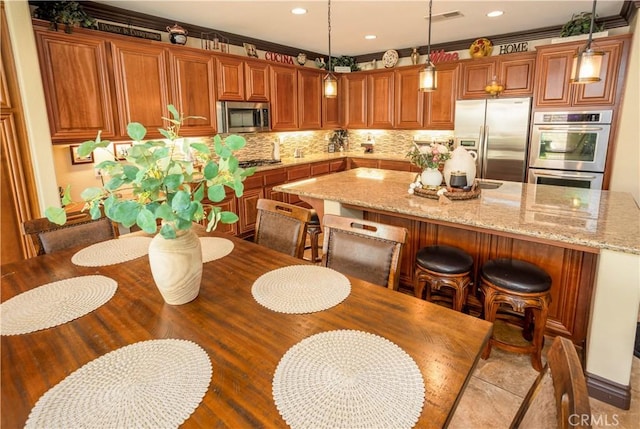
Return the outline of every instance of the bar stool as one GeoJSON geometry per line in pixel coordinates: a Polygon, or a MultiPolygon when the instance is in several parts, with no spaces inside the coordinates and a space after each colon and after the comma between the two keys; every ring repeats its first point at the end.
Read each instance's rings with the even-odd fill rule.
{"type": "Polygon", "coordinates": [[[421,299],[426,285],[426,301],[434,301],[431,295],[432,291],[438,291],[443,287],[453,289],[452,309],[456,311],[462,311],[468,295],[468,286],[471,281],[471,271],[473,264],[473,258],[463,250],[456,247],[443,245],[432,245],[424,247],[417,252],[415,261],[416,265],[414,280],[414,295],[421,299]]]}
{"type": "Polygon", "coordinates": [[[480,285],[484,298],[484,319],[494,323],[497,317],[504,318],[498,315],[498,310],[502,304],[508,305],[516,312],[524,315],[522,336],[531,344],[523,345],[511,344],[497,339],[494,331],[481,357],[486,360],[490,354],[492,346],[515,353],[530,354],[533,368],[538,371],[542,371],[541,353],[544,341],[544,333],[548,312],[548,308],[551,301],[550,290],[552,281],[550,275],[534,264],[521,260],[506,258],[500,258],[487,261],[481,268],[480,285]]]}
{"type": "Polygon", "coordinates": [[[311,213],[311,218],[308,224],[307,229],[307,234],[309,238],[310,245],[305,246],[305,250],[311,249],[311,262],[320,262],[321,258],[318,254],[319,238],[319,234],[322,232],[319,217],[315,209],[310,209],[311,213]]]}

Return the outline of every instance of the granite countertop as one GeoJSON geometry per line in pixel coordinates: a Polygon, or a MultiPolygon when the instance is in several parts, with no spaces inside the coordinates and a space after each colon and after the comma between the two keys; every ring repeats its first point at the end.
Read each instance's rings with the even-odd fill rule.
{"type": "Polygon", "coordinates": [[[482,189],[480,196],[474,199],[453,201],[443,205],[439,201],[408,193],[409,185],[415,178],[415,173],[367,168],[359,168],[274,187],[276,191],[395,213],[443,222],[532,237],[538,240],[569,244],[594,249],[605,249],[640,255],[640,210],[630,193],[603,191],[513,182],[504,182],[496,189],[482,189]]]}
{"type": "Polygon", "coordinates": [[[270,164],[256,167],[256,171],[265,171],[284,167],[307,164],[318,162],[334,160],[345,158],[363,158],[372,159],[393,160],[410,162],[409,160],[404,154],[400,155],[382,153],[364,154],[362,150],[355,151],[328,153],[327,152],[305,155],[302,158],[286,157],[281,158],[281,163],[275,164],[270,164]]]}

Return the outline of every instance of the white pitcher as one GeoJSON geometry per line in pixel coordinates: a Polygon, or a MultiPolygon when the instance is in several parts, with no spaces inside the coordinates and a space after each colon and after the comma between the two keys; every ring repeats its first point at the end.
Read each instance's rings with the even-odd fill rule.
{"type": "Polygon", "coordinates": [[[473,184],[476,176],[476,164],[477,154],[474,152],[469,152],[464,147],[460,146],[451,152],[451,158],[446,161],[444,165],[443,173],[446,185],[450,187],[450,180],[451,172],[456,171],[461,171],[466,173],[468,186],[473,184]]]}

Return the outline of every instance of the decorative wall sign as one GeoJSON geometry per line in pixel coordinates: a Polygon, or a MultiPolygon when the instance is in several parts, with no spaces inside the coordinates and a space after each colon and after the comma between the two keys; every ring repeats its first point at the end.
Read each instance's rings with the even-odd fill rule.
{"type": "Polygon", "coordinates": [[[81,145],[70,145],[70,147],[71,161],[73,165],[79,164],[94,163],[93,152],[88,155],[85,157],[81,157],[78,153],[78,149],[81,145]]]}
{"type": "Polygon", "coordinates": [[[243,45],[248,56],[258,58],[257,50],[256,49],[255,45],[247,43],[243,43],[243,45]]]}
{"type": "Polygon", "coordinates": [[[500,50],[499,55],[521,52],[526,52],[529,50],[528,47],[528,42],[523,42],[513,43],[502,45],[500,46],[500,50]]]}
{"type": "Polygon", "coordinates": [[[452,61],[456,61],[460,58],[458,52],[446,52],[442,49],[438,51],[433,51],[430,55],[431,61],[435,64],[443,62],[452,61]]]}
{"type": "Polygon", "coordinates": [[[278,62],[286,64],[294,65],[294,58],[291,56],[286,55],[278,53],[270,52],[266,52],[265,55],[265,59],[271,61],[278,62]]]}
{"type": "Polygon", "coordinates": [[[111,33],[135,37],[151,40],[161,41],[161,35],[157,33],[135,29],[130,27],[125,27],[107,23],[102,22],[98,22],[98,30],[111,33]]]}

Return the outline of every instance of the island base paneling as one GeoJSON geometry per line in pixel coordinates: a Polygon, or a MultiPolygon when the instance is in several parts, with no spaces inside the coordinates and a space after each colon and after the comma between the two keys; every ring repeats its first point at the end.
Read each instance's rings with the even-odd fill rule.
{"type": "MultiPolygon", "coordinates": [[[[408,240],[402,254],[400,281],[401,288],[413,290],[414,262],[417,251],[422,247],[435,244],[456,246],[468,252],[474,258],[473,279],[479,279],[480,266],[489,259],[506,257],[525,260],[537,265],[549,273],[552,279],[551,295],[552,299],[545,332],[551,336],[559,335],[570,338],[577,346],[584,347],[587,331],[589,312],[598,254],[567,248],[549,243],[535,242],[466,227],[462,225],[450,226],[439,223],[426,222],[395,214],[391,215],[379,212],[363,211],[364,219],[386,224],[406,227],[409,233],[408,240]]],[[[470,314],[480,316],[482,311],[482,300],[477,281],[473,281],[470,288],[467,306],[470,314]]]]}

